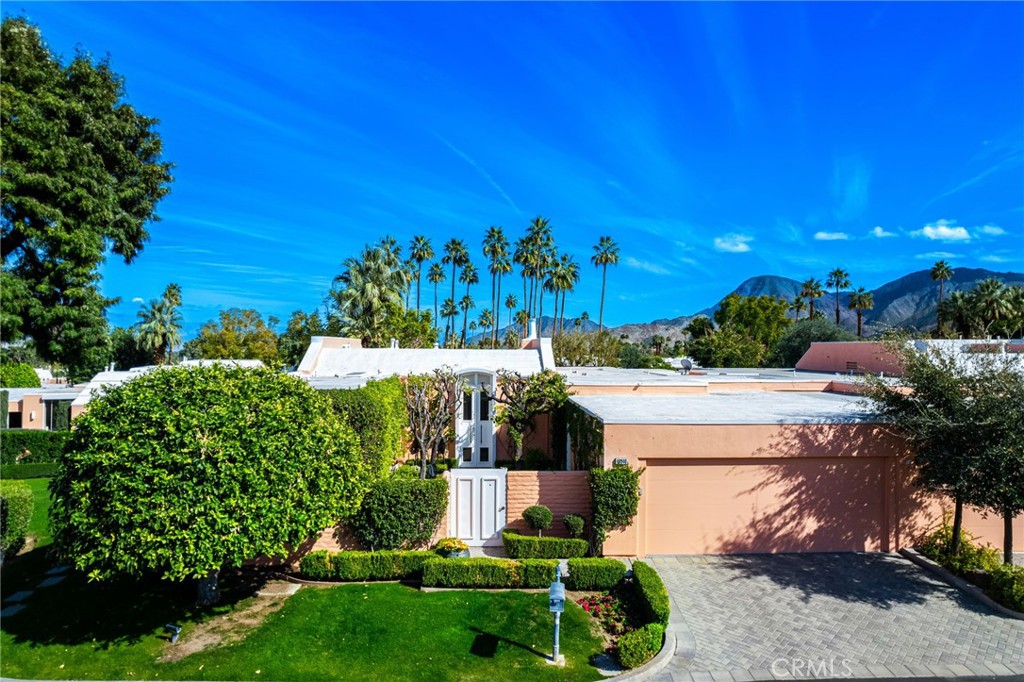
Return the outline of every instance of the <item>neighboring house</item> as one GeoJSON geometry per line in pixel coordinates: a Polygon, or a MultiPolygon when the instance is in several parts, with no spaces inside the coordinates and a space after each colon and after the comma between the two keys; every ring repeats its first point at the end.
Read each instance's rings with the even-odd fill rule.
{"type": "MultiPolygon", "coordinates": [[[[845,342],[814,342],[796,365],[796,369],[802,370],[846,374],[899,374],[900,368],[897,360],[881,342],[863,341],[845,342]]],[[[953,340],[918,340],[910,342],[919,351],[932,348],[968,361],[971,356],[983,352],[989,352],[1019,354],[1024,353],[1024,340],[957,339],[953,340]]]]}
{"type": "Polygon", "coordinates": [[[65,404],[71,404],[78,396],[82,389],[64,385],[53,384],[35,388],[4,388],[8,395],[8,412],[7,423],[1,426],[5,428],[20,429],[49,430],[54,427],[54,412],[65,404]]]}

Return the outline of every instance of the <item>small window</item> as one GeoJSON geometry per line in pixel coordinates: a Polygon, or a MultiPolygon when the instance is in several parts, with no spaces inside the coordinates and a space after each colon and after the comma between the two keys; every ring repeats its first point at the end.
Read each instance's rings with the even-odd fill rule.
{"type": "Polygon", "coordinates": [[[464,395],[462,403],[463,405],[463,414],[462,419],[466,421],[472,420],[472,395],[464,395]]]}
{"type": "Polygon", "coordinates": [[[22,428],[22,412],[8,412],[8,421],[7,428],[16,429],[22,428]]]}
{"type": "Polygon", "coordinates": [[[489,408],[490,402],[490,398],[485,392],[481,392],[480,397],[480,421],[490,421],[490,416],[489,408]]]}
{"type": "Polygon", "coordinates": [[[462,451],[462,458],[464,462],[470,462],[472,459],[473,448],[469,447],[464,447],[462,451]]]}
{"type": "Polygon", "coordinates": [[[490,462],[489,455],[489,448],[485,447],[480,447],[480,462],[490,462]]]}

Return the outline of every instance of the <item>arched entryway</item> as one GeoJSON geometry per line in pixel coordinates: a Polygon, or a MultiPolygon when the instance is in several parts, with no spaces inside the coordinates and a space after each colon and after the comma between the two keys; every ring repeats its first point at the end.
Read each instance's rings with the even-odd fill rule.
{"type": "Polygon", "coordinates": [[[471,371],[461,374],[462,389],[458,403],[455,427],[456,439],[455,456],[459,461],[459,468],[493,468],[496,456],[496,432],[494,422],[494,404],[490,397],[494,392],[494,373],[479,371],[471,371]]]}

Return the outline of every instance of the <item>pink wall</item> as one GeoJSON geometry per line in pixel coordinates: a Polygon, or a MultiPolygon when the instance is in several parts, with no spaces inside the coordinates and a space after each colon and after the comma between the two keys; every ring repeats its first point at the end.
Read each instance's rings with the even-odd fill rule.
{"type": "Polygon", "coordinates": [[[847,362],[857,362],[858,371],[876,374],[883,372],[890,374],[897,373],[900,369],[895,357],[886,351],[881,343],[873,342],[814,342],[797,364],[795,369],[812,371],[848,373],[847,362]]]}
{"type": "Polygon", "coordinates": [[[545,535],[569,537],[562,521],[563,516],[570,513],[583,516],[589,524],[590,510],[589,472],[583,471],[562,472],[508,471],[507,476],[507,526],[526,534],[534,533],[522,517],[522,513],[528,506],[543,505],[551,509],[554,518],[551,529],[545,535]]]}

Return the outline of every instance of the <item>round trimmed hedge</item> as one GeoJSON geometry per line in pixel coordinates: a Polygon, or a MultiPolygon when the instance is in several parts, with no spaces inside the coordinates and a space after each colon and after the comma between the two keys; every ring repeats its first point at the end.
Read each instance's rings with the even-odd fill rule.
{"type": "Polygon", "coordinates": [[[58,472],[50,487],[54,496],[51,512],[55,543],[61,554],[93,578],[153,571],[171,580],[205,577],[258,556],[285,557],[291,549],[357,510],[370,481],[357,436],[335,416],[325,398],[301,380],[271,370],[217,366],[187,368],[161,368],[108,391],[76,419],[72,437],[58,461],[58,472]]]}

